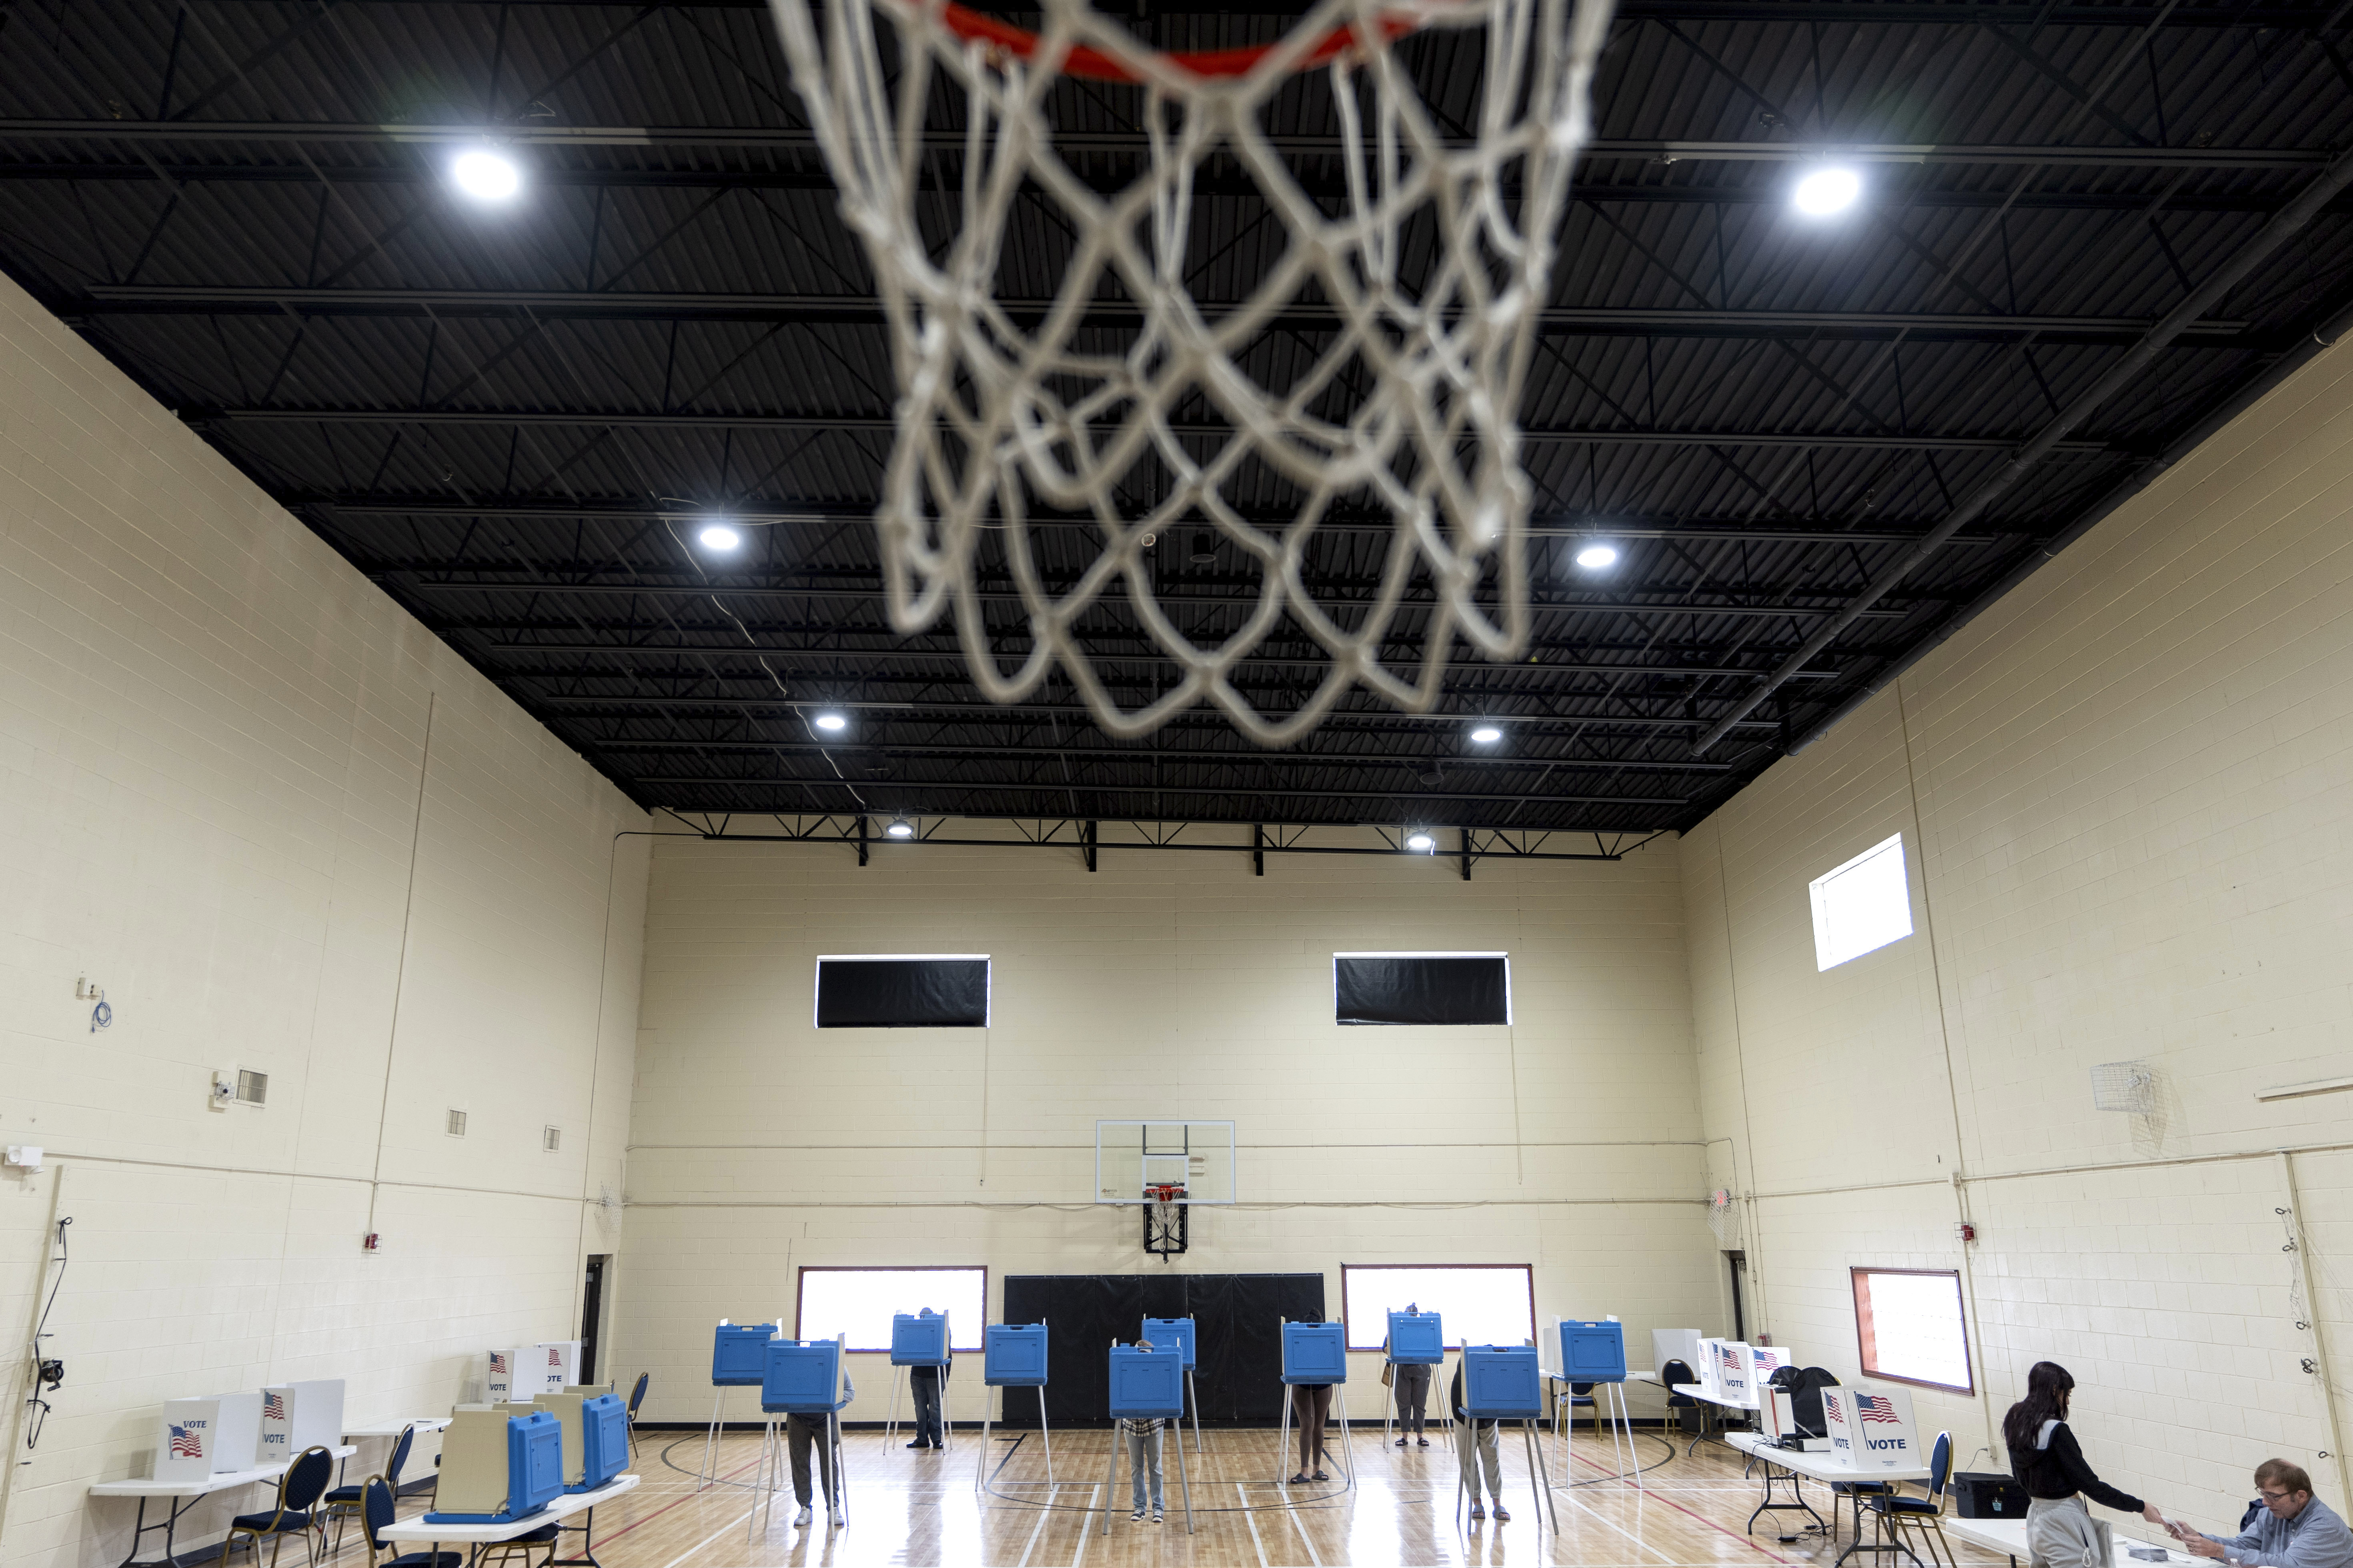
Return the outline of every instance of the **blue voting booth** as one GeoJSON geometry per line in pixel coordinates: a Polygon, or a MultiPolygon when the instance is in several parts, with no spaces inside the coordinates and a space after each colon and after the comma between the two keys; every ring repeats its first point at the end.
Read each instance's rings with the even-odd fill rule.
{"type": "Polygon", "coordinates": [[[1440,1313],[1388,1311],[1388,1362],[1402,1365],[1441,1365],[1445,1348],[1440,1313]]]}
{"type": "Polygon", "coordinates": [[[947,1315],[933,1313],[917,1315],[898,1314],[893,1317],[890,1358],[892,1366],[945,1366],[950,1360],[950,1339],[947,1315]]]}
{"type": "MultiPolygon", "coordinates": [[[[984,1384],[995,1388],[1031,1387],[1037,1390],[1040,1437],[1045,1455],[1049,1491],[1054,1484],[1050,1433],[1048,1427],[1044,1391],[1048,1384],[1049,1358],[1048,1325],[1042,1321],[1029,1325],[996,1324],[984,1326],[984,1384]]],[[[974,1483],[976,1492],[984,1487],[992,1452],[988,1431],[993,1418],[987,1403],[984,1401],[984,1432],[974,1483]]]]}
{"type": "MultiPolygon", "coordinates": [[[[1183,1352],[1173,1343],[1163,1347],[1156,1340],[1153,1350],[1114,1343],[1109,1351],[1109,1413],[1114,1419],[1181,1421],[1184,1410],[1186,1369],[1183,1352]]],[[[1117,1440],[1113,1443],[1105,1489],[1106,1504],[1102,1532],[1108,1535],[1115,1505],[1118,1463],[1128,1445],[1117,1440]]],[[[1194,1527],[1182,1434],[1175,1444],[1189,1534],[1194,1527]]]]}
{"type": "Polygon", "coordinates": [[[1181,1352],[1183,1369],[1188,1373],[1196,1370],[1198,1365],[1197,1341],[1195,1320],[1189,1316],[1183,1318],[1157,1319],[1148,1317],[1143,1320],[1141,1339],[1150,1342],[1156,1349],[1166,1349],[1174,1344],[1181,1352]]]}
{"type": "Polygon", "coordinates": [[[848,1523],[847,1482],[843,1460],[839,1412],[849,1401],[842,1392],[842,1340],[794,1341],[777,1338],[765,1345],[761,1394],[762,1409],[768,1416],[761,1461],[761,1476],[754,1487],[769,1507],[785,1480],[786,1447],[778,1429],[778,1417],[796,1416],[807,1423],[821,1420],[824,1438],[831,1458],[831,1494],[826,1498],[827,1510],[841,1523],[848,1523]]]}
{"type": "Polygon", "coordinates": [[[1282,1381],[1286,1384],[1318,1384],[1345,1383],[1347,1375],[1344,1323],[1338,1322],[1286,1322],[1282,1324],[1282,1381]]]}
{"type": "Polygon", "coordinates": [[[1534,1419],[1543,1415],[1544,1404],[1538,1353],[1533,1346],[1507,1347],[1465,1347],[1463,1353],[1464,1410],[1472,1419],[1534,1419]]]}
{"type": "Polygon", "coordinates": [[[986,1326],[984,1336],[984,1383],[990,1386],[1044,1386],[1048,1380],[1048,1328],[1044,1322],[1028,1325],[997,1324],[986,1326]]]}
{"type": "Polygon", "coordinates": [[[714,1389],[714,1404],[701,1467],[697,1473],[697,1489],[715,1479],[718,1447],[723,1437],[725,1389],[732,1387],[760,1385],[765,1373],[765,1347],[778,1332],[776,1325],[767,1322],[739,1324],[723,1320],[714,1331],[712,1379],[714,1389]]]}
{"type": "Polygon", "coordinates": [[[543,1410],[506,1419],[507,1493],[502,1506],[495,1512],[427,1512],[425,1521],[437,1524],[501,1523],[539,1512],[565,1490],[562,1426],[555,1415],[543,1410]]]}
{"type": "Polygon", "coordinates": [[[830,1415],[842,1404],[839,1392],[842,1347],[839,1340],[799,1342],[777,1339],[766,1345],[762,1391],[762,1409],[768,1414],[830,1415]]]}
{"type": "Polygon", "coordinates": [[[581,1407],[584,1468],[582,1483],[565,1489],[574,1492],[594,1491],[627,1468],[628,1455],[628,1433],[626,1405],[617,1395],[609,1394],[584,1401],[581,1407]]]}
{"type": "Polygon", "coordinates": [[[775,1325],[765,1322],[740,1325],[723,1321],[715,1328],[712,1362],[712,1381],[717,1386],[751,1386],[759,1384],[763,1379],[765,1345],[776,1335],[775,1325]]]}
{"type": "MultiPolygon", "coordinates": [[[[1555,1531],[1558,1528],[1542,1444],[1536,1439],[1536,1422],[1544,1411],[1543,1373],[1535,1346],[1464,1346],[1461,1352],[1462,1413],[1473,1423],[1510,1421],[1521,1426],[1540,1520],[1549,1510],[1555,1531]]],[[[1458,1447],[1457,1518],[1466,1487],[1461,1478],[1464,1455],[1481,1441],[1474,1427],[1468,1443],[1458,1447]]]]}
{"type": "Polygon", "coordinates": [[[1622,1324],[1616,1321],[1583,1321],[1564,1319],[1557,1324],[1562,1358],[1561,1375],[1566,1381],[1580,1383],[1623,1383],[1627,1373],[1622,1324]]]}

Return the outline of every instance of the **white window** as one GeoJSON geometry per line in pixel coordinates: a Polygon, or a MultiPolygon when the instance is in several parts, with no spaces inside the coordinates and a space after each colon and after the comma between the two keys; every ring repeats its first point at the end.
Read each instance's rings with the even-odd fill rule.
{"type": "Polygon", "coordinates": [[[1431,1266],[1343,1266],[1343,1310],[1349,1350],[1379,1351],[1388,1331],[1387,1312],[1413,1307],[1442,1314],[1441,1329],[1447,1344],[1517,1346],[1535,1338],[1532,1267],[1525,1265],[1431,1266]]]}
{"type": "Polygon", "coordinates": [[[1819,972],[1824,971],[1913,934],[1913,929],[1902,837],[1899,832],[1810,883],[1819,972]]]}
{"type": "Polygon", "coordinates": [[[1968,1394],[1974,1393],[1958,1271],[1850,1268],[1862,1368],[1864,1375],[1968,1394]]]}
{"type": "Polygon", "coordinates": [[[806,1266],[800,1270],[796,1339],[828,1339],[846,1334],[846,1349],[854,1352],[887,1352],[891,1349],[892,1319],[895,1314],[916,1314],[925,1308],[950,1314],[951,1349],[960,1352],[981,1352],[987,1299],[987,1268],[849,1268],[806,1266]]]}

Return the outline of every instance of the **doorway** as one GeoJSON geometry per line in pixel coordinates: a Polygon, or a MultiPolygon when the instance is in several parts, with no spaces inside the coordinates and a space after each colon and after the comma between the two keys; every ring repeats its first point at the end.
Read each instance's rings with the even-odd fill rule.
{"type": "Polygon", "coordinates": [[[581,1342],[580,1384],[588,1384],[597,1382],[598,1346],[602,1305],[601,1298],[610,1255],[592,1255],[587,1258],[585,1276],[580,1338],[581,1342]]]}
{"type": "Polygon", "coordinates": [[[1745,1307],[1746,1283],[1746,1251],[1728,1251],[1724,1254],[1728,1265],[1734,1337],[1736,1342],[1748,1342],[1745,1307]]]}

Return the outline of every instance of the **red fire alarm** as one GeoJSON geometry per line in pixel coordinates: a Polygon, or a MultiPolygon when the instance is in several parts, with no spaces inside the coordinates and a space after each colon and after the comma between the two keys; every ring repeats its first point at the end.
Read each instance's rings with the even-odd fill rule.
{"type": "Polygon", "coordinates": [[[374,1251],[379,1249],[380,1237],[379,1233],[368,1233],[364,1236],[363,1245],[364,1250],[374,1251]]]}
{"type": "MultiPolygon", "coordinates": [[[[1957,1225],[1957,1237],[1964,1243],[1974,1242],[1977,1238],[1976,1228],[1972,1223],[1961,1222],[1957,1225]]],[[[374,1246],[372,1237],[369,1245],[374,1246]]]]}

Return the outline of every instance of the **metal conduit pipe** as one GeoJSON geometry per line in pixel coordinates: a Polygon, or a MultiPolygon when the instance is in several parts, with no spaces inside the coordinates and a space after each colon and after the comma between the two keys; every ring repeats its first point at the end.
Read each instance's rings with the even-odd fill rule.
{"type": "Polygon", "coordinates": [[[2353,151],[2340,155],[2243,248],[2155,326],[2114,365],[1916,543],[1908,549],[1806,640],[1797,652],[1704,732],[1693,747],[1694,757],[1704,753],[1881,598],[1889,593],[1942,544],[1980,515],[2067,436],[2154,361],[2161,349],[2221,300],[2223,295],[2297,232],[2353,179],[2353,151]]]}
{"type": "Polygon", "coordinates": [[[2221,406],[2106,493],[2061,531],[2041,544],[2007,573],[1872,679],[1862,689],[1792,742],[1789,754],[1803,752],[1950,638],[2052,559],[2151,485],[2178,462],[2353,331],[2353,303],[2348,303],[2248,383],[2221,406]]]}

